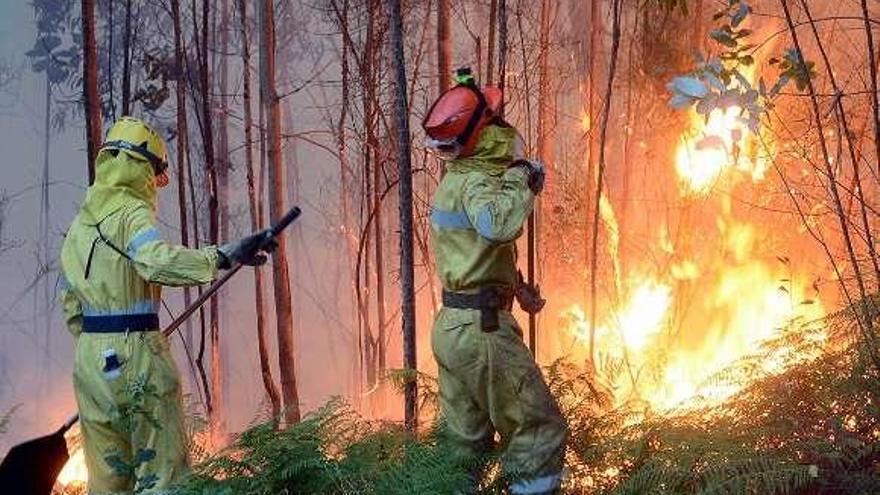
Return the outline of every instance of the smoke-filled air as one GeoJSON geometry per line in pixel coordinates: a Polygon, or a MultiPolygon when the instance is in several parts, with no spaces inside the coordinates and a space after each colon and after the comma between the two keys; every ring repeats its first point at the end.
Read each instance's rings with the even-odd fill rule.
{"type": "Polygon", "coordinates": [[[28,0],[0,5],[0,402],[0,493],[20,495],[266,495],[631,494],[856,495],[880,493],[880,6],[869,0],[28,0]]]}

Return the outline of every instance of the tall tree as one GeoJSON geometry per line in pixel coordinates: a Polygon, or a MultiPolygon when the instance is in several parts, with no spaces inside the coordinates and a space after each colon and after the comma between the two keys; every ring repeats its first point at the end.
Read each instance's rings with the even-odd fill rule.
{"type": "MultiPolygon", "coordinates": [[[[215,245],[219,243],[219,230],[218,191],[214,141],[214,132],[212,108],[212,91],[209,41],[211,2],[204,0],[201,4],[201,24],[194,29],[199,39],[196,44],[199,67],[199,85],[201,134],[203,148],[205,180],[208,192],[208,232],[210,242],[215,245]]],[[[208,409],[212,432],[218,436],[222,435],[224,421],[222,409],[224,403],[222,381],[222,357],[220,352],[219,301],[216,294],[209,303],[210,324],[209,331],[211,362],[210,399],[208,409]]],[[[196,25],[195,0],[193,0],[193,21],[196,25]]]]}
{"type": "MultiPolygon", "coordinates": [[[[252,232],[263,229],[263,219],[262,204],[257,193],[262,190],[255,175],[253,155],[253,122],[251,100],[250,61],[250,42],[248,30],[247,0],[238,0],[238,5],[240,24],[240,36],[242,63],[245,151],[246,174],[251,226],[252,232]]],[[[281,407],[281,398],[272,374],[266,330],[266,307],[263,271],[262,267],[254,268],[256,325],[257,339],[261,373],[264,389],[270,401],[273,419],[277,421],[280,417],[281,407]]]]}
{"type": "MultiPolygon", "coordinates": [[[[285,213],[284,174],[281,140],[281,110],[280,99],[277,93],[275,77],[275,32],[274,5],[272,0],[261,0],[260,21],[261,25],[260,54],[260,69],[261,103],[268,110],[267,123],[267,146],[269,193],[269,208],[270,218],[274,221],[285,213]]],[[[298,422],[301,418],[296,380],[292,307],[285,237],[279,235],[278,244],[272,256],[272,261],[281,384],[286,420],[289,424],[298,422]]]]}
{"type": "Polygon", "coordinates": [[[612,13],[613,17],[612,40],[608,76],[604,98],[602,118],[598,143],[598,165],[595,196],[593,208],[590,263],[590,321],[589,348],[590,364],[595,367],[595,337],[597,310],[596,305],[597,288],[598,232],[598,227],[600,220],[600,203],[603,192],[603,186],[606,163],[605,162],[606,140],[608,124],[611,109],[613,90],[613,84],[616,71],[621,30],[620,26],[621,18],[622,0],[612,0],[612,13]]]}
{"type": "Polygon", "coordinates": [[[438,0],[437,13],[437,45],[438,67],[438,78],[439,88],[441,93],[449,89],[450,84],[452,49],[450,22],[449,16],[450,12],[449,0],[438,0]]]}
{"type": "Polygon", "coordinates": [[[400,0],[387,0],[388,4],[391,32],[390,41],[392,46],[395,86],[394,115],[396,119],[399,173],[400,258],[401,304],[404,368],[412,374],[406,382],[404,390],[405,408],[404,420],[406,428],[413,430],[417,427],[417,397],[418,393],[416,377],[416,320],[414,272],[413,215],[413,190],[410,134],[407,95],[407,83],[403,36],[403,27],[400,0]]]}
{"type": "MultiPolygon", "coordinates": [[[[549,47],[551,4],[550,0],[542,0],[540,18],[539,61],[538,129],[537,142],[538,156],[549,172],[551,158],[550,132],[551,126],[551,108],[549,66],[549,47]]],[[[538,199],[528,221],[527,250],[527,276],[529,284],[536,284],[536,260],[539,239],[538,232],[541,209],[546,198],[545,196],[538,199]]],[[[537,322],[536,315],[530,313],[528,326],[529,346],[534,357],[536,355],[537,339],[537,322]]],[[[545,194],[553,192],[552,181],[556,178],[551,171],[545,194]]]]}
{"type": "MultiPolygon", "coordinates": [[[[176,159],[178,170],[177,176],[178,204],[182,245],[189,247],[189,226],[186,195],[187,187],[187,161],[188,135],[186,103],[186,74],[185,66],[186,54],[183,47],[182,36],[180,6],[180,0],[172,0],[171,4],[175,49],[175,59],[177,64],[175,92],[176,100],[176,126],[177,130],[176,159]]],[[[188,348],[192,349],[193,337],[191,320],[187,320],[185,328],[185,340],[188,348]]],[[[188,308],[192,301],[190,288],[186,287],[184,291],[184,304],[188,308]]]]}
{"type": "Polygon", "coordinates": [[[97,59],[97,51],[95,35],[95,19],[94,15],[95,5],[95,0],[82,0],[81,7],[82,11],[83,47],[83,89],[86,125],[88,168],[88,178],[90,186],[94,181],[94,162],[101,144],[102,123],[101,112],[101,107],[98,90],[97,59]]]}
{"type": "MultiPolygon", "coordinates": [[[[123,70],[122,93],[122,115],[130,115],[131,109],[131,65],[132,43],[132,0],[125,0],[125,17],[123,47],[123,70]]],[[[109,55],[112,59],[112,48],[109,55]]],[[[113,26],[110,26],[112,32],[113,26]]],[[[112,77],[111,79],[111,88],[112,86],[112,77]]]]}

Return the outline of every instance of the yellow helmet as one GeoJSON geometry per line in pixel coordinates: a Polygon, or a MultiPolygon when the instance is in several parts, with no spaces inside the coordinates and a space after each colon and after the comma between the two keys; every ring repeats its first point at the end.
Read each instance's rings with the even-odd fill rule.
{"type": "Polygon", "coordinates": [[[153,128],[141,120],[133,117],[125,116],[115,122],[108,132],[101,151],[108,150],[118,150],[136,159],[149,162],[152,166],[159,187],[164,187],[168,182],[167,170],[168,166],[167,151],[164,141],[153,128]]]}

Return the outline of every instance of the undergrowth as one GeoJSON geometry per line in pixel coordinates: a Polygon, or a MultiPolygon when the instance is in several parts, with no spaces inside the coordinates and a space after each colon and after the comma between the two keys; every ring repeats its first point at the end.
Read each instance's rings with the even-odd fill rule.
{"type": "MultiPolygon", "coordinates": [[[[861,343],[848,338],[854,334],[852,315],[842,312],[817,323],[796,322],[752,355],[738,361],[705,384],[706,390],[717,390],[746,382],[751,384],[720,401],[697,397],[678,409],[659,413],[635,398],[620,404],[595,374],[573,364],[560,361],[547,368],[548,383],[567,416],[572,432],[567,457],[568,472],[564,494],[792,494],[796,495],[880,493],[880,436],[877,370],[861,359],[861,343]]],[[[263,495],[294,494],[450,494],[462,487],[474,470],[498,473],[496,459],[483,459],[477,467],[462,460],[445,444],[440,423],[413,437],[396,424],[365,421],[340,400],[333,400],[298,424],[276,432],[271,422],[256,425],[240,435],[228,449],[198,465],[182,490],[186,495],[229,494],[263,495]]],[[[501,493],[502,480],[489,476],[482,493],[501,493]]]]}

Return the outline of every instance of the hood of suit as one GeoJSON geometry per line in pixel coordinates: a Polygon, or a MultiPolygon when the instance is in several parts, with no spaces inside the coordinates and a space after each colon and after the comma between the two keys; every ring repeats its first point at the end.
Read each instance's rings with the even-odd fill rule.
{"type": "Polygon", "coordinates": [[[157,193],[154,173],[149,162],[137,159],[126,153],[120,152],[115,155],[107,150],[100,152],[96,161],[95,181],[93,185],[89,187],[81,211],[84,216],[83,220],[89,223],[97,223],[124,206],[133,202],[145,203],[154,211],[158,209],[157,193]]]}

